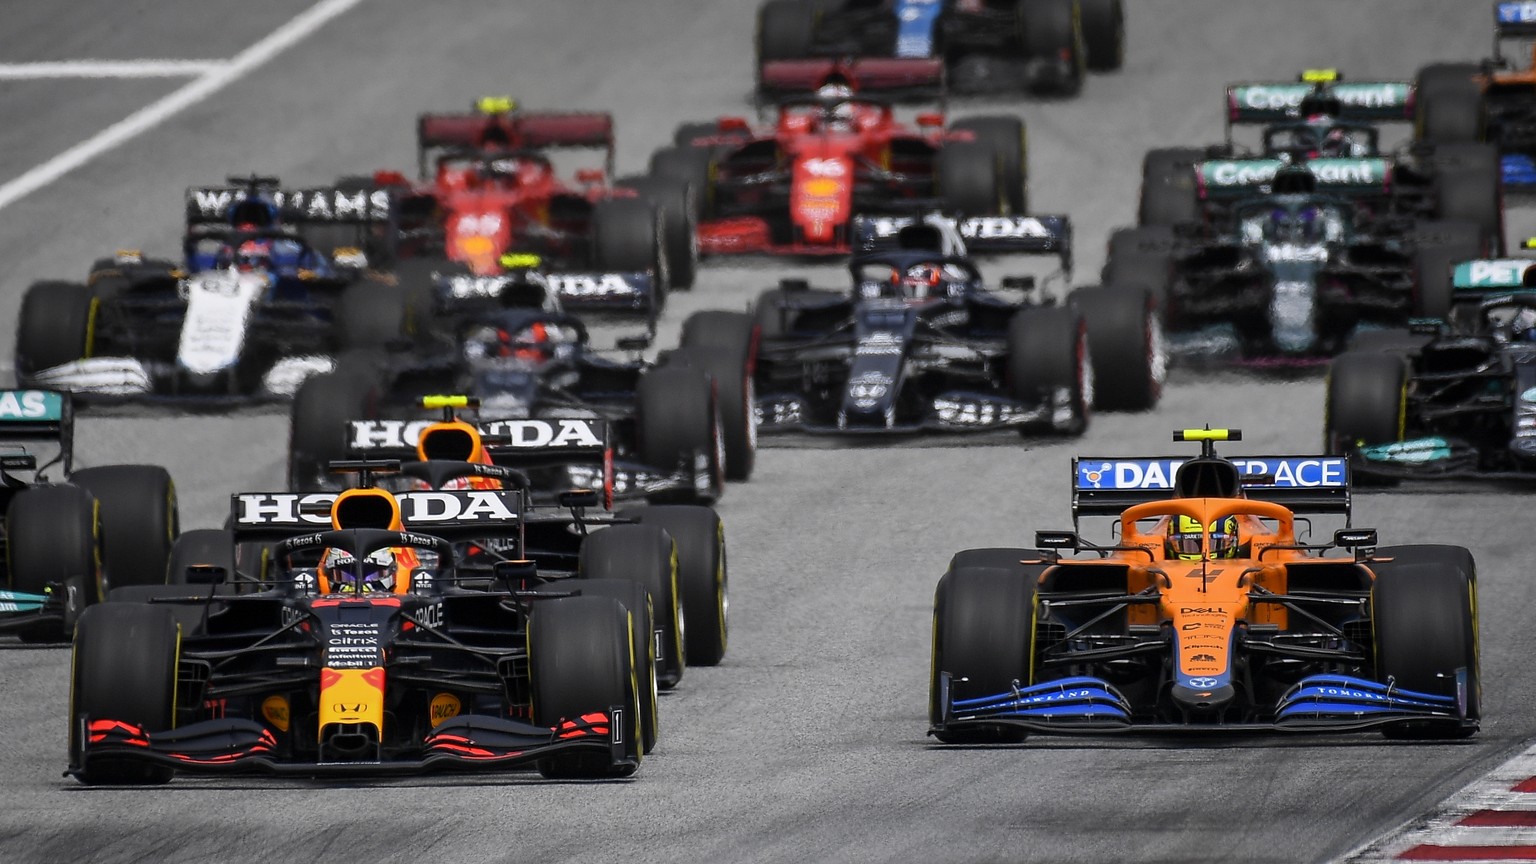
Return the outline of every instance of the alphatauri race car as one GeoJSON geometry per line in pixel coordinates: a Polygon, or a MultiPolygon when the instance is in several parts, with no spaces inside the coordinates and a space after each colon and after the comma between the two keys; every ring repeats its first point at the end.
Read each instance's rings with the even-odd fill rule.
{"type": "Polygon", "coordinates": [[[282,189],[273,178],[251,177],[241,186],[187,190],[187,226],[183,262],[154,259],[129,249],[95,263],[85,283],[38,281],[27,290],[17,321],[15,372],[21,384],[70,391],[84,396],[215,401],[289,398],[305,376],[330,369],[335,355],[344,349],[412,338],[429,308],[391,276],[369,269],[390,263],[393,204],[388,192],[341,189],[282,189]],[[337,243],[343,230],[351,234],[351,246],[337,243]]]}
{"type": "Polygon", "coordinates": [[[174,484],[165,468],[149,465],[115,465],[76,469],[72,463],[74,418],[69,394],[42,390],[4,390],[0,392],[0,507],[5,513],[0,535],[0,571],[6,580],[0,594],[0,633],[13,633],[28,643],[67,641],[81,612],[116,587],[162,583],[170,550],[180,531],[174,484]],[[48,477],[52,468],[63,476],[57,482],[48,477]]]}
{"type": "Polygon", "coordinates": [[[1034,548],[971,549],[955,555],[936,592],[929,732],[950,745],[1021,741],[1030,733],[1333,731],[1380,730],[1390,738],[1462,738],[1477,732],[1480,714],[1475,564],[1470,551],[1456,545],[1377,546],[1376,530],[1349,527],[1348,461],[1338,456],[1220,458],[1211,442],[1240,439],[1238,429],[1175,432],[1175,440],[1203,442],[1200,458],[1076,458],[1073,465],[1073,517],[1116,516],[1118,530],[1107,544],[1088,541],[1077,531],[1037,531],[1034,548]],[[1312,524],[1303,514],[1331,514],[1345,520],[1330,542],[1309,541],[1297,528],[1312,524]]]}
{"type": "Polygon", "coordinates": [[[524,560],[478,568],[465,562],[454,538],[516,535],[522,504],[520,489],[426,491],[396,495],[366,486],[337,494],[315,526],[295,495],[236,495],[229,532],[205,532],[179,550],[167,585],[115,591],[110,601],[86,611],[75,631],[68,772],[86,784],[167,783],[177,772],[355,775],[536,768],[546,777],[597,778],[629,776],[638,766],[646,747],[647,715],[655,734],[649,646],[643,589],[635,580],[595,580],[548,586],[524,560]],[[236,543],[270,540],[256,574],[233,565],[236,543]]]}
{"type": "Polygon", "coordinates": [[[1088,71],[1118,71],[1124,58],[1124,21],[1121,0],[874,0],[767,0],[758,8],[756,51],[761,91],[772,89],[772,70],[777,62],[812,57],[933,58],[942,65],[956,90],[992,92],[1024,91],[1072,96],[1079,91],[1088,71]]]}

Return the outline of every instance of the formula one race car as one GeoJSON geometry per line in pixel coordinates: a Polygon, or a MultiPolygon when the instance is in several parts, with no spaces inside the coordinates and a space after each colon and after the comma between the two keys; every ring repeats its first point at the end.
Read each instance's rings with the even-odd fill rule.
{"type": "Polygon", "coordinates": [[[1457,301],[1447,320],[1416,321],[1411,330],[1364,335],[1355,350],[1334,359],[1328,379],[1325,445],[1331,453],[1349,455],[1356,475],[1378,479],[1536,479],[1536,262],[1528,258],[1461,261],[1452,270],[1457,301]]]}
{"type": "Polygon", "coordinates": [[[39,282],[27,289],[17,323],[16,370],[20,382],[99,397],[159,397],[208,401],[288,398],[307,375],[329,369],[334,355],[344,349],[414,338],[418,322],[428,311],[423,296],[367,268],[390,263],[393,204],[388,192],[340,189],[280,189],[273,178],[250,177],[237,187],[188,189],[184,262],[148,258],[130,249],[96,262],[86,283],[39,282]],[[342,231],[351,233],[353,246],[336,243],[342,231]]]}
{"type": "Polygon", "coordinates": [[[852,56],[911,58],[938,58],[957,89],[969,91],[1016,91],[1072,95],[1080,89],[1087,71],[1118,71],[1124,57],[1124,22],[1121,0],[799,0],[767,0],[758,8],[756,54],[762,88],[771,88],[766,69],[775,61],[814,57],[837,58],[852,56]]]}
{"type": "MultiPolygon", "coordinates": [[[[479,399],[481,420],[594,419],[610,423],[616,470],[634,492],[653,500],[712,501],[723,492],[723,480],[750,477],[756,441],[751,410],[749,371],[752,321],[744,312],[717,327],[718,347],[665,351],[659,364],[611,357],[591,347],[583,321],[563,312],[544,308],[513,307],[458,319],[452,339],[426,353],[344,357],[335,372],[306,380],[293,402],[289,484],[296,489],[327,488],[324,465],[360,446],[404,447],[401,434],[410,420],[423,419],[422,396],[461,392],[479,399]],[[358,420],[383,421],[362,431],[351,423],[358,420]]],[[[649,336],[626,337],[620,348],[637,352],[649,344],[649,336]]]]}
{"type": "Polygon", "coordinates": [[[27,642],[67,641],[82,610],[114,587],[162,583],[171,546],[180,531],[174,484],[165,468],[148,465],[115,465],[75,470],[72,465],[73,415],[69,394],[42,390],[0,390],[0,508],[5,512],[0,534],[0,566],[6,590],[0,590],[0,633],[14,633],[27,642]],[[64,479],[50,482],[48,471],[56,466],[64,479]]]}
{"type": "Polygon", "coordinates": [[[950,744],[1021,741],[1029,733],[1282,731],[1317,732],[1379,729],[1390,738],[1462,738],[1477,732],[1480,714],[1475,564],[1468,549],[1447,545],[1376,546],[1376,530],[1349,527],[1348,461],[1341,457],[1257,457],[1229,460],[1214,455],[1212,441],[1240,439],[1238,430],[1176,431],[1174,439],[1204,442],[1200,458],[1077,458],[1073,465],[1073,517],[1117,515],[1118,531],[1108,546],[1089,542],[1076,531],[1037,531],[1037,549],[971,549],[956,554],[936,590],[929,733],[950,744]],[[1345,517],[1330,543],[1308,542],[1296,533],[1311,512],[1345,517]]]}
{"type": "Polygon", "coordinates": [[[294,499],[236,495],[231,532],[211,532],[177,561],[168,586],[115,591],[112,601],[86,611],[75,633],[70,726],[70,773],[86,784],[164,784],[177,772],[359,775],[536,767],[546,777],[600,778],[632,775],[645,752],[644,717],[655,702],[641,689],[651,657],[642,619],[643,591],[634,581],[598,580],[550,588],[522,561],[481,573],[465,572],[453,538],[516,533],[521,504],[518,490],[431,491],[396,497],[378,488],[358,488],[337,495],[319,525],[302,524],[294,499]],[[273,536],[270,566],[253,578],[232,567],[232,544],[273,536]]]}
{"type": "Polygon", "coordinates": [[[691,288],[698,254],[690,190],[681,183],[646,177],[613,185],[613,120],[608,113],[520,112],[510,98],[479,99],[474,112],[421,115],[417,124],[419,183],[413,185],[399,172],[387,171],[340,181],[389,190],[400,199],[400,252],[410,270],[488,276],[531,268],[547,276],[566,304],[600,310],[654,312],[663,304],[669,288],[691,288]],[[558,177],[548,151],[559,148],[598,149],[605,153],[604,167],[578,170],[572,183],[558,177]]]}
{"type": "Polygon", "coordinates": [[[775,125],[755,128],[744,118],[726,117],[712,123],[685,123],[675,132],[674,145],[652,154],[648,176],[683,182],[700,192],[699,247],[703,254],[765,253],[799,255],[842,255],[851,251],[851,221],[856,214],[904,215],[935,209],[961,217],[997,217],[968,224],[975,251],[1007,252],[1040,243],[1040,220],[1027,216],[1024,122],[1016,117],[975,117],[957,121],[946,129],[944,113],[919,113],[915,130],[896,120],[892,104],[855,93],[899,81],[938,80],[943,68],[935,61],[880,61],[882,76],[860,80],[861,69],[832,61],[813,62],[810,72],[787,70],[786,79],[810,85],[815,94],[778,98],[775,125]]]}
{"type": "Polygon", "coordinates": [[[1421,67],[1416,77],[1415,121],[1420,138],[1437,143],[1488,142],[1496,146],[1501,156],[1501,171],[1505,190],[1525,192],[1536,190],[1536,7],[1524,0],[1507,0],[1494,4],[1493,57],[1479,63],[1441,63],[1421,67]],[[1504,42],[1521,42],[1516,56],[1504,55],[1504,42]]]}
{"type": "MultiPolygon", "coordinates": [[[[920,223],[908,219],[884,248],[854,256],[850,265],[852,288],[842,291],[812,289],[802,280],[787,280],[758,298],[755,315],[761,338],[754,363],[758,414],[763,432],[900,433],[1015,428],[1024,433],[1080,434],[1086,427],[1090,407],[1139,411],[1155,405],[1163,375],[1149,294],[1141,290],[1078,289],[1064,306],[1040,301],[1017,302],[987,288],[951,221],[932,215],[920,223]]],[[[712,313],[700,313],[683,334],[683,346],[709,345],[712,313]]],[[[1033,288],[1031,277],[1004,279],[1006,288],[1033,288]]]]}

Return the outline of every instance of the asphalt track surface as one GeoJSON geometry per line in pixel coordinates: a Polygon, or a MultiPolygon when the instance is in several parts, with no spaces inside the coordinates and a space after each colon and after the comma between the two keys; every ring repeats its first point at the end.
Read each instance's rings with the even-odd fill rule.
{"type": "MultiPolygon", "coordinates": [[[[63,779],[68,652],[0,649],[0,861],[12,862],[307,861],[813,861],[1291,862],[1330,859],[1429,807],[1532,737],[1529,611],[1536,594],[1526,566],[1529,502],[1498,492],[1360,495],[1357,523],[1380,526],[1384,542],[1448,541],[1468,544],[1480,560],[1486,726],[1470,743],[1388,744],[1373,736],[1221,739],[1035,739],[1020,748],[956,750],[924,739],[932,588],[951,553],[967,546],[1024,543],[1036,527],[1066,527],[1068,457],[1169,452],[1171,428],[1209,421],[1246,430],[1241,452],[1307,452],[1319,446],[1323,387],[1316,376],[1288,382],[1183,374],[1151,416],[1099,416],[1082,441],[854,448],[777,446],[762,451],[756,477],[724,501],[732,571],[730,655],[720,668],[694,671],[662,703],[663,742],[631,783],[553,785],[529,776],[337,784],[260,779],[181,780],[156,790],[95,790],[63,779]]],[[[415,113],[506,92],[533,106],[613,109],[618,119],[620,169],[635,171],[680,121],[746,113],[754,0],[614,2],[365,0],[248,76],[0,211],[0,357],[9,358],[19,296],[32,278],[83,276],[90,260],[121,246],[173,252],[183,187],[254,169],[301,185],[377,167],[411,167],[415,113]]],[[[957,113],[1022,110],[1029,124],[1035,208],[1073,215],[1079,235],[1078,282],[1093,280],[1109,229],[1132,220],[1141,154],[1150,147],[1218,140],[1222,86],[1233,79],[1287,80],[1303,67],[1339,65],[1351,78],[1404,77],[1423,62],[1484,56],[1490,15],[1485,2],[1129,0],[1129,58],[1122,74],[1091,80],[1079,101],[960,103],[957,113]]],[[[7,4],[0,63],[82,59],[218,59],[231,57],[308,7],[306,2],[142,2],[19,0],[7,4]]],[[[188,528],[219,524],[231,491],[278,488],[287,429],[282,413],[253,411],[231,416],[82,416],[77,441],[81,464],[152,461],[172,469],[188,528]]],[[[184,84],[184,79],[0,81],[0,185],[184,84]]],[[[695,308],[741,308],[779,275],[773,265],[708,266],[693,294],[673,296],[661,344],[695,308]]],[[[834,281],[833,268],[792,268],[834,281]]]]}

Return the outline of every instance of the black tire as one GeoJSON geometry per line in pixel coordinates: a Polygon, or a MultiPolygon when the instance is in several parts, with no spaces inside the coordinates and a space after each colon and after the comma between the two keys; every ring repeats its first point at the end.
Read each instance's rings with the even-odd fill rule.
{"type": "Polygon", "coordinates": [[[83,469],[72,473],[70,483],[86,489],[99,503],[105,584],[106,589],[131,585],[163,585],[172,546],[179,532],[179,513],[174,483],[166,468],[148,465],[121,465],[83,469]]]}
{"type": "Polygon", "coordinates": [[[1080,0],[1081,24],[1086,55],[1086,66],[1090,71],[1099,72],[1117,71],[1123,67],[1125,44],[1125,32],[1124,13],[1121,0],[1080,0]]]}
{"type": "Polygon", "coordinates": [[[288,484],[295,491],[316,491],[334,486],[328,480],[327,466],[330,461],[352,456],[347,439],[350,421],[370,419],[375,415],[380,396],[377,370],[371,367],[371,354],[347,354],[339,358],[335,371],[307,377],[296,392],[290,411],[290,428],[288,484]]]}
{"type": "Polygon", "coordinates": [[[1138,223],[1143,226],[1169,226],[1201,222],[1202,216],[1193,164],[1205,160],[1205,151],[1193,148],[1165,148],[1148,151],[1143,161],[1142,182],[1138,212],[1138,223]]]}
{"type": "Polygon", "coordinates": [[[90,290],[79,283],[45,281],[35,283],[29,287],[22,301],[17,320],[15,356],[15,373],[22,380],[37,372],[87,357],[91,353],[94,303],[90,290]]]}
{"type": "Polygon", "coordinates": [[[723,487],[724,440],[712,380],[706,372],[685,363],[669,364],[648,369],[640,378],[637,387],[637,431],[639,456],[643,463],[663,471],[683,469],[694,472],[696,455],[703,452],[708,458],[708,481],[703,488],[670,490],[650,496],[656,503],[710,503],[718,497],[723,487]]]}
{"type": "Polygon", "coordinates": [[[1145,286],[1151,293],[1160,312],[1167,314],[1167,299],[1173,256],[1177,241],[1172,229],[1166,225],[1115,229],[1109,240],[1105,265],[1100,274],[1103,284],[1145,286]]]}
{"type": "Polygon", "coordinates": [[[580,579],[621,580],[638,583],[649,593],[655,627],[656,675],[659,688],[669,690],[681,683],[686,665],[684,648],[687,623],[678,590],[678,563],[675,557],[672,538],[660,527],[650,525],[618,524],[589,535],[582,543],[578,565],[580,579]]]}
{"type": "MultiPolygon", "coordinates": [[[[1480,716],[1479,646],[1476,607],[1475,569],[1469,553],[1457,547],[1408,547],[1393,547],[1395,561],[1370,564],[1376,575],[1371,594],[1377,680],[1408,690],[1454,696],[1454,685],[1444,677],[1461,668],[1467,669],[1467,718],[1477,720],[1480,716]]],[[[1437,723],[1407,723],[1382,730],[1387,738],[1465,738],[1476,730],[1437,723]]]]}
{"type": "Polygon", "coordinates": [[[1436,145],[1433,161],[1438,202],[1437,215],[1439,219],[1475,223],[1481,230],[1484,248],[1494,255],[1502,255],[1504,230],[1501,162],[1497,148],[1491,144],[1461,143],[1436,145]]]}
{"type": "MultiPolygon", "coordinates": [[[[952,569],[940,579],[935,595],[930,684],[930,724],[935,725],[942,721],[943,707],[940,703],[940,672],[950,672],[952,699],[975,698],[1008,691],[1017,681],[1024,686],[1032,682],[1030,663],[1033,639],[1033,595],[1036,583],[1016,566],[965,566],[952,569]]],[[[1000,726],[988,728],[956,729],[936,733],[940,741],[950,744],[1015,743],[1024,740],[1027,733],[1014,727],[1000,726]]]]}
{"type": "Polygon", "coordinates": [[[1485,123],[1484,104],[1481,88],[1473,77],[1483,73],[1475,64],[1432,64],[1421,69],[1417,76],[1415,92],[1415,138],[1442,143],[1478,142],[1483,139],[1485,123]]]}
{"type": "Polygon", "coordinates": [[[660,220],[671,288],[682,290],[690,289],[695,284],[699,255],[697,237],[697,220],[698,208],[694,188],[689,181],[659,176],[625,178],[618,182],[619,186],[636,191],[641,199],[651,201],[660,220]]]}
{"type": "Polygon", "coordinates": [[[388,282],[367,277],[345,287],[337,301],[332,316],[338,343],[343,350],[383,349],[395,342],[413,337],[426,323],[425,312],[430,309],[429,297],[417,296],[418,288],[398,280],[388,282]]]}
{"type": "Polygon", "coordinates": [[[996,215],[1002,213],[1007,196],[998,164],[998,156],[989,145],[978,141],[959,141],[946,144],[938,152],[935,163],[935,191],[947,212],[968,216],[996,215]]]}
{"type": "Polygon", "coordinates": [[[21,491],[11,499],[4,518],[9,589],[30,594],[46,594],[49,584],[62,585],[67,594],[64,623],[40,623],[17,631],[23,642],[67,642],[82,608],[103,598],[100,524],[94,499],[82,487],[67,485],[37,486],[21,491]]]}
{"type": "Polygon", "coordinates": [[[1472,222],[1423,222],[1415,226],[1413,316],[1444,319],[1449,315],[1454,299],[1453,268],[1456,263],[1480,257],[1483,249],[1482,227],[1472,222]]]}
{"type": "Polygon", "coordinates": [[[1067,389],[1069,416],[1055,426],[1056,433],[1075,436],[1082,434],[1088,425],[1094,389],[1086,324],[1076,311],[1068,307],[1036,307],[1020,310],[1010,322],[1007,339],[1009,351],[1007,362],[1008,387],[1014,397],[1028,404],[1052,404],[1061,388],[1067,389]]]}
{"type": "Polygon", "coordinates": [[[223,567],[227,573],[223,589],[233,594],[236,581],[236,545],[232,531],[225,529],[194,529],[182,533],[173,545],[163,582],[168,585],[191,585],[187,577],[188,568],[195,565],[223,567]]]}
{"type": "Polygon", "coordinates": [[[971,132],[976,142],[986,145],[995,155],[1000,182],[1004,190],[1003,198],[1011,215],[1022,215],[1028,212],[1027,133],[1023,119],[1014,117],[977,117],[962,119],[951,124],[951,131],[971,132]]]}
{"type": "MultiPolygon", "coordinates": [[[[151,733],[173,729],[176,717],[176,688],[181,636],[175,617],[168,609],[140,603],[111,603],[91,607],[82,614],[74,636],[69,725],[70,763],[79,767],[83,744],[81,739],[82,723],[90,719],[118,720],[136,725],[151,733]]],[[[92,758],[78,778],[87,785],[147,785],[167,783],[174,777],[174,768],[92,758]]]]}
{"type": "Polygon", "coordinates": [[[592,216],[592,232],[593,266],[599,270],[613,272],[629,272],[648,271],[655,275],[656,305],[658,309],[664,303],[671,279],[666,261],[662,223],[654,204],[642,198],[612,198],[598,201],[594,206],[592,216]]]}
{"type": "Polygon", "coordinates": [[[634,515],[639,524],[662,527],[674,541],[678,572],[678,587],[686,628],[684,632],[686,657],[688,666],[716,666],[723,660],[728,647],[728,572],[723,523],[715,511],[706,507],[682,505],[642,507],[634,515]]]}
{"type": "Polygon", "coordinates": [[[811,4],[795,0],[767,0],[758,10],[755,44],[758,64],[772,60],[793,59],[809,56],[812,48],[816,22],[816,9],[811,4]]]}
{"type": "Polygon", "coordinates": [[[701,221],[710,217],[713,211],[714,190],[712,181],[714,158],[712,148],[680,147],[660,149],[653,153],[648,164],[648,175],[685,184],[689,189],[695,227],[701,221]]]}
{"type": "Polygon", "coordinates": [[[1094,374],[1094,411],[1145,411],[1156,407],[1166,378],[1167,360],[1156,303],[1150,290],[1140,285],[1107,285],[1081,288],[1071,293],[1070,302],[1081,314],[1086,325],[1094,374]]]}
{"type": "Polygon", "coordinates": [[[1017,13],[1025,55],[1028,60],[1057,63],[1065,56],[1069,65],[1065,79],[1053,81],[1053,90],[1064,96],[1076,95],[1081,88],[1086,71],[1086,50],[1078,0],[1020,0],[1017,13]]]}
{"type": "Polygon", "coordinates": [[[608,597],[619,601],[631,614],[631,654],[634,660],[640,700],[640,723],[643,752],[648,755],[653,751],[659,737],[659,724],[657,698],[658,683],[654,647],[654,617],[650,595],[642,584],[624,579],[590,579],[580,582],[580,595],[608,597]]]}
{"type": "Polygon", "coordinates": [[[573,596],[536,601],[529,616],[528,635],[533,723],[554,728],[559,722],[623,705],[625,709],[620,725],[627,754],[636,765],[614,766],[606,755],[583,753],[561,754],[538,760],[538,771],[547,778],[596,779],[631,776],[643,756],[643,741],[639,723],[641,713],[638,674],[632,659],[631,615],[620,602],[608,597],[573,596]]]}
{"type": "Polygon", "coordinates": [[[1332,361],[1327,378],[1324,429],[1324,451],[1333,454],[1347,453],[1355,445],[1376,445],[1403,440],[1406,405],[1407,361],[1399,354],[1352,352],[1338,356],[1332,361]]]}
{"type": "Polygon", "coordinates": [[[716,400],[721,420],[725,449],[724,477],[731,481],[747,481],[752,475],[757,447],[757,431],[754,372],[757,350],[756,322],[749,313],[718,310],[694,312],[684,321],[680,343],[690,361],[702,365],[714,380],[716,400]]]}

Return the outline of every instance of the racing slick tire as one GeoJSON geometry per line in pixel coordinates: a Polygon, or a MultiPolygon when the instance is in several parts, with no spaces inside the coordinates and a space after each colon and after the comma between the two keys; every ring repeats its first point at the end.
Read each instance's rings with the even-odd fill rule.
{"type": "MultiPolygon", "coordinates": [[[[714,155],[711,148],[705,147],[680,146],[660,149],[653,153],[648,164],[648,176],[685,183],[690,191],[690,202],[695,232],[699,221],[709,218],[713,211],[714,188],[712,180],[714,155]]],[[[682,136],[687,125],[677,133],[682,136]]]]}
{"type": "Polygon", "coordinates": [[[1415,138],[1440,143],[1475,142],[1483,140],[1485,122],[1483,94],[1474,77],[1483,73],[1477,64],[1458,64],[1431,64],[1420,69],[1416,78],[1415,97],[1415,138]]]}
{"type": "Polygon", "coordinates": [[[1074,436],[1081,435],[1087,427],[1094,396],[1093,370],[1086,325],[1077,311],[1068,307],[1032,307],[1019,311],[1010,322],[1007,335],[1008,355],[1006,363],[1009,389],[1014,397],[1027,404],[1052,405],[1058,391],[1066,389],[1069,404],[1054,407],[1053,413],[1067,412],[1051,419],[1055,433],[1074,436]]]}
{"type": "Polygon", "coordinates": [[[684,290],[692,288],[695,282],[699,257],[697,237],[697,193],[691,182],[663,176],[644,176],[621,179],[616,185],[635,191],[641,199],[652,202],[660,219],[670,280],[670,288],[684,290]]]}
{"type": "Polygon", "coordinates": [[[789,311],[795,308],[795,298],[823,297],[833,299],[841,297],[837,292],[813,289],[787,291],[783,289],[770,289],[761,293],[753,305],[753,320],[756,325],[759,345],[765,341],[783,339],[795,326],[795,313],[789,311]]]}
{"type": "Polygon", "coordinates": [[[288,480],[289,488],[301,492],[320,491],[335,486],[327,480],[328,462],[351,456],[346,438],[349,421],[373,418],[380,398],[378,376],[369,353],[353,352],[341,356],[332,372],[311,376],[303,381],[296,393],[290,411],[290,426],[288,480]]]}
{"type": "Polygon", "coordinates": [[[575,596],[535,601],[529,616],[528,629],[530,684],[534,724],[555,728],[559,723],[622,705],[623,715],[618,720],[626,754],[635,764],[615,766],[605,754],[563,753],[537,760],[538,771],[548,779],[601,779],[632,775],[643,756],[643,739],[640,727],[640,682],[632,658],[632,616],[620,602],[609,597],[575,596]]]}
{"type": "Polygon", "coordinates": [[[1176,238],[1170,226],[1158,226],[1116,229],[1110,236],[1105,264],[1101,273],[1102,283],[1108,285],[1143,285],[1150,291],[1160,312],[1167,314],[1167,297],[1176,238]]]}
{"type": "MultiPolygon", "coordinates": [[[[1004,566],[953,566],[940,580],[935,594],[930,679],[930,724],[936,727],[943,721],[944,707],[941,703],[941,672],[951,674],[951,700],[982,697],[1008,691],[1015,683],[1030,684],[1035,581],[1024,570],[1024,564],[1004,566]]],[[[1014,727],[998,726],[935,731],[936,737],[945,744],[1017,743],[1025,739],[1027,733],[1014,727]]],[[[971,550],[993,552],[1001,550],[971,550]]]]}
{"type": "Polygon", "coordinates": [[[1010,215],[1022,215],[1028,212],[1027,137],[1025,123],[1021,118],[984,116],[959,120],[950,125],[951,132],[971,132],[975,141],[987,146],[995,155],[1006,204],[1010,215]]]}
{"type": "Polygon", "coordinates": [[[672,538],[659,525],[617,524],[590,534],[581,544],[578,565],[579,579],[624,580],[641,585],[649,594],[655,629],[655,659],[657,683],[661,689],[670,690],[680,683],[686,666],[685,653],[686,618],[679,593],[678,563],[672,538]]]}
{"type": "Polygon", "coordinates": [[[1138,209],[1138,223],[1142,226],[1168,226],[1200,222],[1202,217],[1194,169],[1194,164],[1205,159],[1205,151],[1195,148],[1165,148],[1150,150],[1143,159],[1142,184],[1138,209]]]}
{"type": "Polygon", "coordinates": [[[85,489],[98,502],[102,541],[104,590],[132,585],[163,585],[172,547],[179,533],[179,513],[174,482],[165,468],[151,465],[118,465],[83,469],[70,475],[70,483],[85,489]]]}
{"type": "Polygon", "coordinates": [[[39,622],[16,631],[20,640],[30,643],[68,641],[81,610],[105,596],[101,582],[101,530],[96,503],[87,491],[72,484],[33,486],[13,496],[5,512],[5,533],[9,570],[9,589],[39,596],[48,592],[50,584],[61,585],[66,593],[63,626],[55,622],[39,622]]]}
{"type": "Polygon", "coordinates": [[[15,372],[19,381],[26,381],[32,374],[89,356],[92,348],[95,305],[90,290],[79,283],[44,281],[29,286],[18,313],[15,352],[15,372]]]}
{"type": "Polygon", "coordinates": [[[609,597],[618,601],[631,613],[631,652],[637,675],[641,702],[640,713],[643,752],[648,755],[654,750],[659,735],[657,695],[658,686],[654,648],[654,619],[650,596],[643,585],[627,579],[591,579],[580,582],[581,595],[609,597]]]}
{"type": "Polygon", "coordinates": [[[731,481],[747,481],[752,475],[757,447],[754,373],[757,350],[757,330],[753,317],[749,313],[720,310],[707,310],[693,313],[684,321],[680,341],[683,356],[690,362],[702,366],[714,381],[715,396],[721,418],[725,449],[724,477],[731,481]]]}
{"type": "Polygon", "coordinates": [[[1079,0],[1019,0],[1016,16],[1026,61],[1045,65],[1053,71],[1041,88],[1062,96],[1074,96],[1080,91],[1086,72],[1086,52],[1079,0]]]}
{"type": "Polygon", "coordinates": [[[69,722],[70,765],[82,770],[75,776],[86,785],[151,785],[168,783],[175,774],[172,767],[96,758],[81,766],[83,722],[92,719],[111,719],[135,725],[151,733],[173,729],[176,717],[176,689],[180,649],[180,629],[171,610],[144,603],[108,603],[90,607],[80,617],[74,636],[69,722]]]}
{"type": "Polygon", "coordinates": [[[1438,203],[1437,214],[1440,219],[1473,222],[1480,228],[1483,247],[1495,256],[1502,254],[1504,229],[1501,160],[1495,145],[1476,143],[1437,144],[1432,159],[1438,203]]]}
{"type": "Polygon", "coordinates": [[[1449,315],[1454,296],[1453,267],[1457,263],[1479,257],[1483,249],[1482,228],[1475,222],[1435,222],[1419,222],[1414,227],[1414,278],[1413,317],[1444,319],[1449,315]]]}
{"type": "Polygon", "coordinates": [[[967,216],[997,215],[1003,212],[1008,195],[1003,186],[998,154],[988,145],[979,141],[960,141],[944,145],[937,154],[935,168],[935,192],[942,201],[946,211],[967,216]]]}
{"type": "Polygon", "coordinates": [[[666,252],[663,222],[654,203],[641,198],[608,198],[595,203],[592,213],[592,265],[598,270],[610,272],[649,272],[654,275],[655,295],[654,307],[658,310],[663,306],[671,281],[666,252]]]}
{"type": "Polygon", "coordinates": [[[637,419],[638,452],[642,463],[663,472],[686,470],[698,476],[696,459],[702,453],[706,460],[703,477],[690,488],[674,489],[654,493],[648,498],[654,503],[711,503],[723,492],[724,438],[712,380],[706,372],[685,362],[669,363],[649,369],[641,375],[637,387],[637,419]]]}
{"type": "MultiPolygon", "coordinates": [[[[1467,719],[1475,721],[1480,718],[1480,684],[1475,569],[1470,552],[1457,546],[1394,546],[1377,550],[1377,556],[1396,560],[1368,563],[1376,575],[1371,591],[1372,617],[1377,681],[1392,681],[1405,690],[1450,695],[1456,693],[1445,677],[1465,669],[1467,719]]],[[[1464,738],[1474,734],[1476,728],[1429,722],[1410,722],[1382,729],[1387,738],[1464,738]]]]}
{"type": "Polygon", "coordinates": [[[1088,71],[1107,72],[1119,70],[1123,66],[1125,45],[1125,26],[1122,0],[1080,0],[1081,24],[1088,71]]]}
{"type": "Polygon", "coordinates": [[[636,509],[634,515],[638,524],[662,527],[674,542],[677,565],[677,581],[683,620],[687,623],[684,635],[686,660],[688,666],[716,666],[724,658],[728,645],[728,570],[723,522],[715,511],[708,507],[684,505],[661,505],[636,509]]]}
{"type": "Polygon", "coordinates": [[[1324,449],[1328,454],[1345,454],[1356,445],[1372,445],[1396,442],[1403,439],[1406,406],[1407,362],[1402,355],[1371,352],[1351,352],[1340,355],[1332,361],[1327,378],[1324,429],[1324,449]]]}
{"type": "Polygon", "coordinates": [[[1157,405],[1167,373],[1167,357],[1154,295],[1141,285],[1081,287],[1072,293],[1068,302],[1080,312],[1086,325],[1095,385],[1093,407],[1095,411],[1147,411],[1157,405]]]}
{"type": "Polygon", "coordinates": [[[216,588],[216,593],[236,593],[237,580],[236,569],[236,545],[233,532],[227,529],[194,529],[182,533],[173,544],[164,580],[166,585],[183,585],[194,584],[188,577],[189,568],[196,566],[213,566],[223,568],[225,572],[224,582],[216,588]]]}
{"type": "Polygon", "coordinates": [[[413,285],[397,279],[389,282],[372,278],[365,278],[346,286],[337,301],[332,316],[339,346],[343,350],[379,349],[404,339],[412,339],[426,327],[430,310],[430,296],[422,296],[419,285],[413,285]]]}
{"type": "Polygon", "coordinates": [[[755,45],[758,64],[772,60],[795,59],[809,56],[813,44],[817,13],[816,7],[802,0],[768,0],[759,7],[755,37],[755,45]]]}

